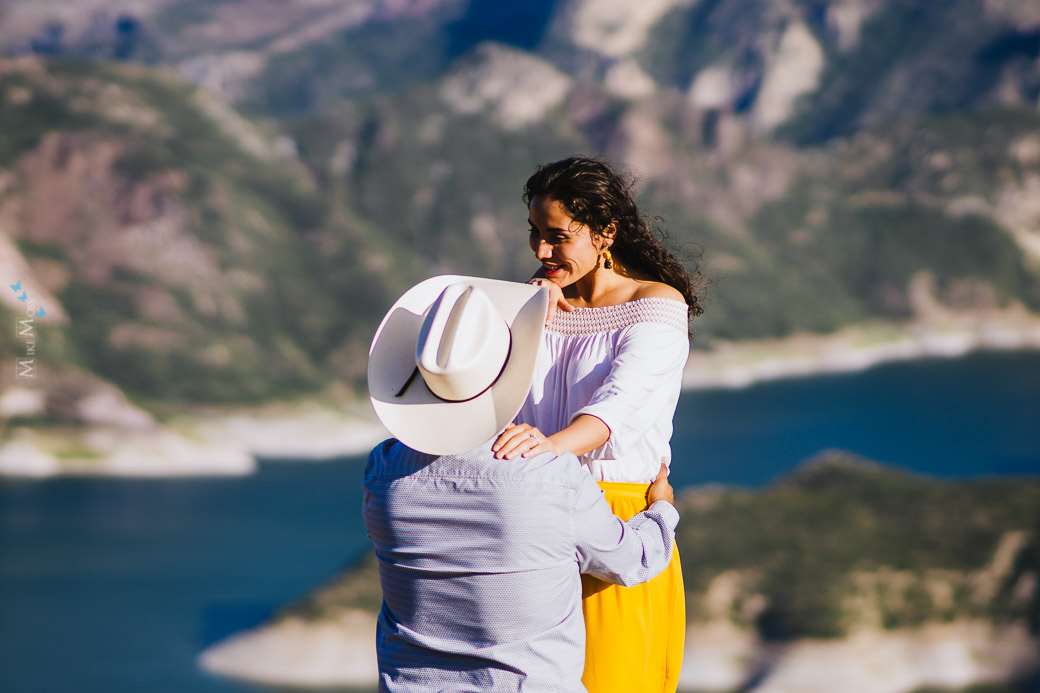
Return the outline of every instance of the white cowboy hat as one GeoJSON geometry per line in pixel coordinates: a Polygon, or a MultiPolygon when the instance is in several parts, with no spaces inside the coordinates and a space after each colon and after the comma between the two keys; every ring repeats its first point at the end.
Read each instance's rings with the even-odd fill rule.
{"type": "Polygon", "coordinates": [[[391,308],[376,331],[369,353],[368,380],[370,399],[377,416],[394,437],[413,449],[432,454],[456,454],[474,449],[502,431],[516,416],[527,397],[544,328],[549,292],[537,286],[483,278],[448,275],[431,278],[409,289],[391,308]]]}

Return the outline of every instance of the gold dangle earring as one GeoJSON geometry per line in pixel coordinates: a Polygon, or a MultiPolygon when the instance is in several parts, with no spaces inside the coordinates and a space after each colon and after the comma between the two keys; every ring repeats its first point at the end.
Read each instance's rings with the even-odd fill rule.
{"type": "Polygon", "coordinates": [[[609,250],[605,250],[603,254],[604,261],[603,265],[605,269],[612,269],[613,265],[611,252],[609,250]]]}

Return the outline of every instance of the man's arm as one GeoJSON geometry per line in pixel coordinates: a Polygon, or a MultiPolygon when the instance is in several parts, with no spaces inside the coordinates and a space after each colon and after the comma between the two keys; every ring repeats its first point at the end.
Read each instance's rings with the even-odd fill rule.
{"type": "Polygon", "coordinates": [[[580,570],[608,582],[629,586],[646,582],[661,572],[671,560],[675,529],[679,516],[673,504],[673,491],[667,480],[667,471],[664,464],[648,495],[650,507],[626,522],[613,515],[597,484],[582,470],[584,478],[579,490],[575,514],[575,527],[580,570]]]}

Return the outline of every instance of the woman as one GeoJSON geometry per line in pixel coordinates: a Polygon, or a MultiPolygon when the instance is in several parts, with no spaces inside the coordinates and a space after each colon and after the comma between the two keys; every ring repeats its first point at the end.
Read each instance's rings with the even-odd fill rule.
{"type": "MultiPolygon", "coordinates": [[[[684,265],[667,252],[638,212],[625,181],[605,163],[588,157],[574,157],[540,167],[524,186],[524,199],[529,208],[530,246],[543,267],[532,280],[553,290],[559,310],[549,312],[545,344],[530,395],[517,420],[492,446],[498,457],[509,459],[549,452],[573,451],[599,483],[616,515],[626,520],[644,508],[648,484],[671,463],[670,440],[683,369],[689,353],[688,317],[702,313],[684,265]]],[[[685,604],[678,552],[667,570],[648,584],[626,589],[583,576],[583,609],[587,625],[586,665],[583,682],[591,693],[622,693],[675,691],[681,665],[685,627],[685,604]]]]}

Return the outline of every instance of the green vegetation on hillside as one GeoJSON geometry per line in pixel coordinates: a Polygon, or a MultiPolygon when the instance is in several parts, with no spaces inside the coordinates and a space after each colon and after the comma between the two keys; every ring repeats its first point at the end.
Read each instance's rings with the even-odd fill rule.
{"type": "Polygon", "coordinates": [[[447,64],[446,36],[437,23],[425,18],[371,23],[341,33],[331,39],[315,44],[309,44],[296,51],[272,57],[262,74],[251,81],[251,95],[243,102],[244,107],[260,113],[291,117],[323,110],[349,99],[405,89],[424,83],[439,74],[447,64]]]}
{"type": "Polygon", "coordinates": [[[13,136],[0,138],[0,160],[16,176],[8,196],[65,178],[62,160],[41,158],[44,144],[68,159],[89,162],[90,180],[77,180],[64,201],[73,222],[56,229],[46,226],[46,214],[23,213],[24,226],[12,229],[19,248],[32,265],[54,267],[47,276],[64,278],[52,288],[70,317],[70,326],[62,331],[71,348],[41,352],[49,369],[84,368],[116,384],[144,404],[253,402],[313,392],[338,379],[357,384],[364,375],[364,345],[402,280],[375,269],[377,256],[397,254],[392,244],[368,243],[369,229],[342,201],[322,194],[299,163],[273,155],[273,137],[176,79],[140,68],[59,60],[31,62],[0,77],[0,123],[17,123],[13,136]],[[39,160],[31,169],[18,163],[31,155],[39,160]],[[110,150],[119,154],[107,165],[110,150]]]}
{"type": "MultiPolygon", "coordinates": [[[[1035,312],[1040,306],[1040,271],[994,214],[995,202],[1038,172],[1037,162],[1024,162],[1011,154],[1015,143],[1031,137],[1040,127],[1039,115],[1021,108],[962,115],[911,117],[819,149],[806,150],[806,171],[778,198],[763,204],[747,222],[752,237],[744,239],[709,228],[702,242],[708,251],[740,257],[741,265],[719,275],[706,316],[710,336],[734,339],[783,336],[798,331],[827,332],[868,319],[905,320],[915,315],[909,286],[923,272],[933,278],[936,301],[954,310],[998,308],[1017,301],[1035,312]],[[967,209],[957,207],[967,199],[973,205],[967,209]]],[[[707,228],[689,211],[690,223],[684,220],[681,206],[671,201],[670,228],[707,228]]]]}
{"type": "MultiPolygon", "coordinates": [[[[755,614],[733,614],[738,623],[749,615],[764,637],[839,637],[871,616],[850,606],[849,596],[858,595],[877,608],[880,625],[889,629],[973,617],[1026,622],[1034,632],[1040,632],[1040,591],[1034,587],[1027,596],[1015,595],[1014,587],[1029,574],[1040,576],[1040,483],[1009,479],[956,482],[938,481],[869,465],[837,453],[809,463],[763,493],[727,491],[693,493],[678,503],[683,518],[676,540],[684,559],[684,579],[688,594],[702,595],[715,577],[724,571],[743,571],[747,578],[745,597],[763,595],[766,607],[755,614]],[[992,573],[990,586],[982,586],[972,575],[983,575],[1006,535],[1024,531],[1028,538],[1004,573],[992,573]],[[868,589],[853,580],[857,572],[879,576],[868,589]],[[938,595],[949,589],[949,601],[937,602],[938,595]]],[[[703,617],[699,599],[690,599],[691,618],[703,617]]]]}
{"type": "Polygon", "coordinates": [[[526,214],[521,198],[522,185],[538,164],[585,148],[568,130],[506,131],[483,115],[465,116],[441,112],[444,107],[434,89],[424,88],[404,96],[374,98],[357,105],[338,109],[333,116],[298,123],[293,129],[306,164],[321,174],[327,195],[342,196],[382,233],[423,260],[427,273],[453,272],[466,275],[484,275],[518,280],[528,278],[537,266],[528,248],[526,214]],[[349,169],[339,171],[333,157],[338,146],[350,146],[349,169]],[[474,228],[482,219],[487,227],[474,228]]]}
{"type": "MultiPolygon", "coordinates": [[[[1040,276],[1008,233],[985,207],[971,214],[953,210],[954,202],[970,195],[993,199],[1002,180],[1030,173],[1009,152],[1011,143],[1040,126],[1037,114],[1008,109],[971,115],[905,119],[876,133],[801,153],[803,172],[778,197],[766,201],[743,221],[746,230],[727,228],[663,183],[642,188],[642,209],[664,215],[672,247],[682,252],[704,248],[704,268],[711,280],[705,317],[696,327],[699,340],[780,337],[799,331],[826,332],[865,320],[905,320],[915,316],[909,285],[922,271],[934,278],[936,299],[952,308],[998,308],[1016,300],[1035,310],[1040,306],[1040,276]],[[735,258],[735,265],[715,269],[714,257],[735,258]],[[938,176],[935,166],[945,156],[952,163],[938,176]]],[[[329,195],[342,195],[393,239],[427,257],[432,270],[521,278],[535,265],[525,244],[520,187],[535,165],[577,152],[595,150],[594,132],[561,125],[535,131],[505,131],[485,114],[464,117],[436,112],[435,93],[417,91],[408,96],[388,97],[340,109],[335,116],[301,123],[296,131],[307,164],[324,174],[320,182],[329,195]],[[347,169],[334,166],[336,147],[349,147],[350,159],[347,169]],[[485,219],[494,235],[481,234],[476,222],[485,219]],[[415,122],[412,113],[429,113],[415,122]]],[[[693,151],[686,174],[723,199],[733,194],[693,151]]],[[[598,119],[593,127],[618,127],[598,119]]],[[[752,150],[746,156],[772,156],[752,150]]]]}
{"type": "Polygon", "coordinates": [[[938,3],[919,2],[915,0],[895,0],[881,4],[880,10],[861,25],[855,48],[844,51],[824,40],[823,45],[828,48],[827,64],[817,89],[801,103],[798,116],[782,127],[779,134],[803,144],[816,143],[878,125],[905,114],[928,113],[953,113],[969,111],[986,102],[1002,75],[1027,67],[1035,57],[1035,38],[991,19],[972,0],[956,0],[938,3]]]}
{"type": "Polygon", "coordinates": [[[0,103],[0,167],[9,167],[23,153],[36,147],[47,133],[56,130],[78,130],[102,126],[104,121],[92,114],[76,112],[71,109],[67,99],[41,88],[39,84],[29,76],[16,72],[0,74],[0,91],[4,96],[0,103]]]}

